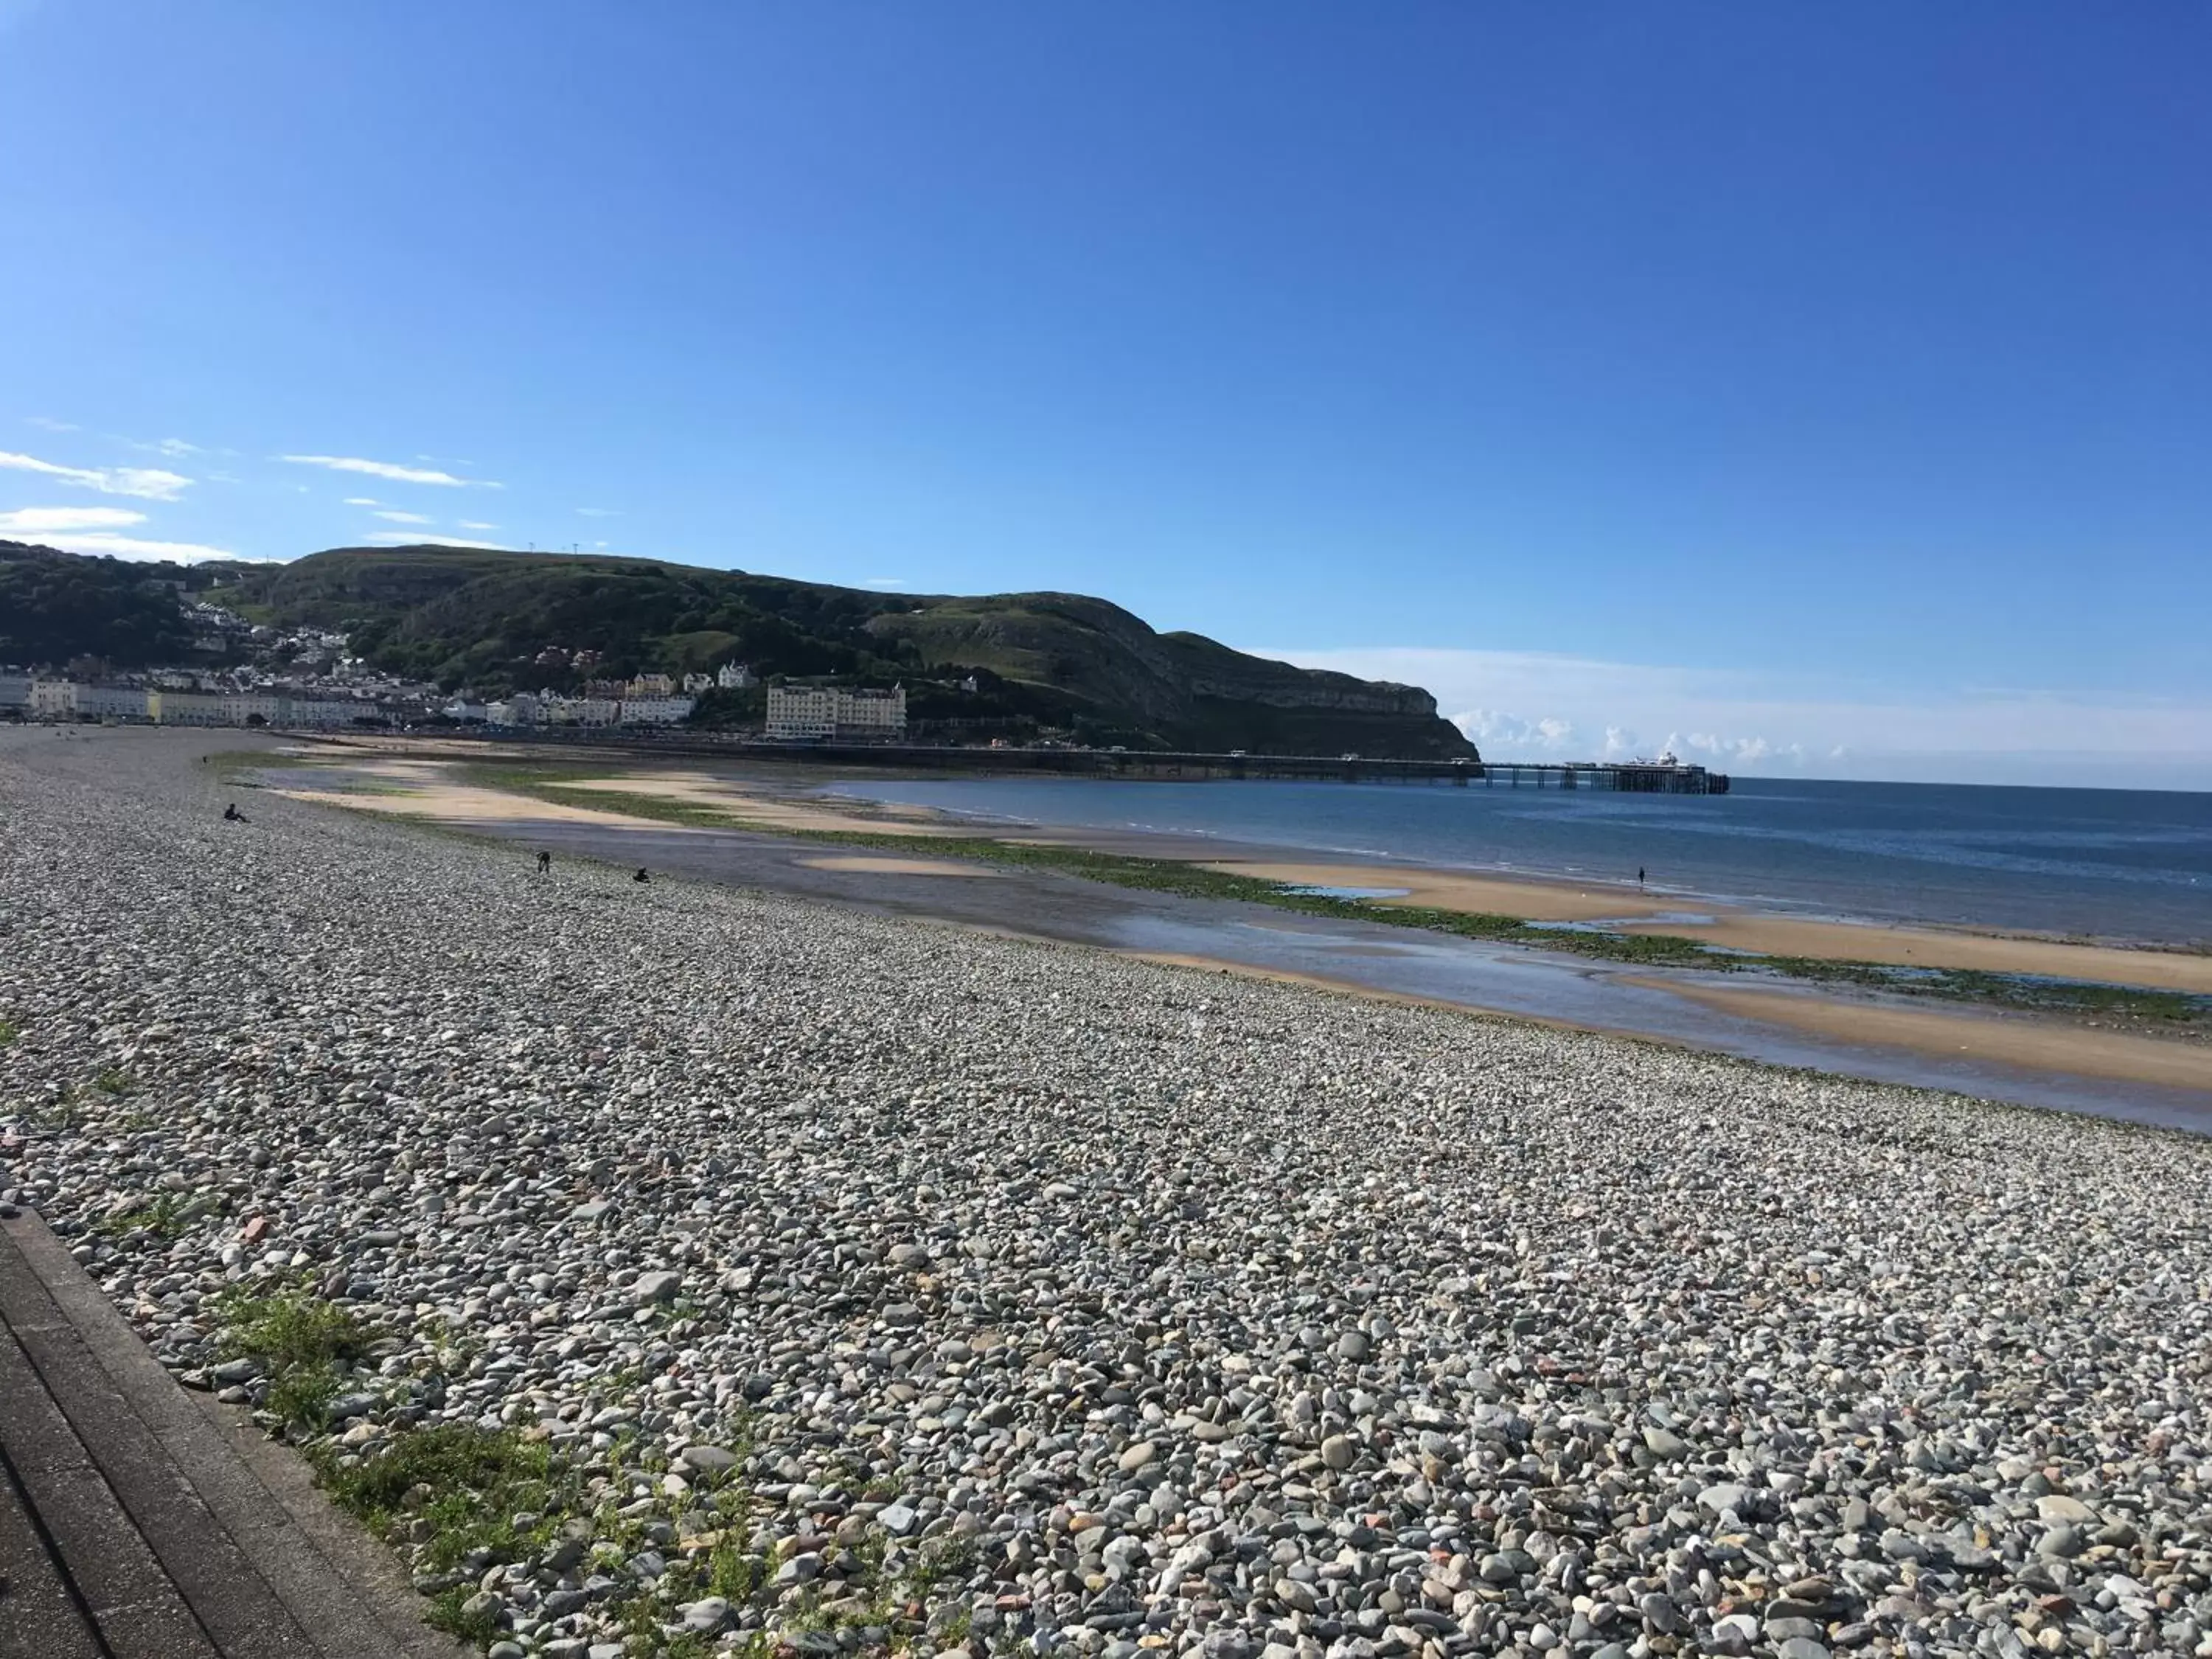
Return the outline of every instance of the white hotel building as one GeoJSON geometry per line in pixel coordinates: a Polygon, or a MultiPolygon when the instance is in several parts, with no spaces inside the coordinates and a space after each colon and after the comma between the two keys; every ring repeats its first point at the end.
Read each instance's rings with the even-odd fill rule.
{"type": "Polygon", "coordinates": [[[820,741],[831,739],[877,740],[904,737],[907,726],[906,694],[902,685],[890,690],[772,685],[768,689],[766,736],[771,739],[820,741]]]}

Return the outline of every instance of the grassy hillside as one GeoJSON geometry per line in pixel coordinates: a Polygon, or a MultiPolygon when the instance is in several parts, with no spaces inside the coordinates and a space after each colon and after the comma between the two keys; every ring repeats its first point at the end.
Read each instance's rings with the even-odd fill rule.
{"type": "Polygon", "coordinates": [[[361,653],[387,669],[490,690],[563,684],[562,672],[537,660],[548,647],[601,653],[596,675],[703,669],[737,659],[765,676],[831,676],[910,684],[917,720],[1004,720],[1072,732],[1085,742],[1443,757],[1473,752],[1425,692],[1251,658],[1193,634],[1163,635],[1105,600],[1052,592],[963,598],[890,594],[639,559],[421,547],[331,550],[284,566],[259,568],[227,594],[258,620],[345,629],[361,653]],[[949,684],[973,672],[984,687],[979,694],[953,693],[949,684]]]}

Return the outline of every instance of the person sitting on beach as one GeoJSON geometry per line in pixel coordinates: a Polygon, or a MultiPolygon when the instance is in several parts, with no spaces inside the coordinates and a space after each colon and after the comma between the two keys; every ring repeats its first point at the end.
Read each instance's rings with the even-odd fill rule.
{"type": "Polygon", "coordinates": [[[640,867],[635,872],[632,879],[636,883],[649,883],[650,879],[647,868],[640,867]]]}
{"type": "Polygon", "coordinates": [[[238,808],[234,802],[227,805],[223,817],[226,821],[239,822],[246,821],[244,814],[238,808]]]}

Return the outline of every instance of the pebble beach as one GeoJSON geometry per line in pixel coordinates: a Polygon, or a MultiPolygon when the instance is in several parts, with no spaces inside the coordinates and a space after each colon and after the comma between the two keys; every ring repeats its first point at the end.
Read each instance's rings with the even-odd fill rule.
{"type": "Polygon", "coordinates": [[[62,740],[31,732],[0,739],[0,1201],[37,1209],[179,1380],[236,1402],[352,1492],[446,1621],[498,1657],[884,1653],[1312,1659],[1485,1655],[2212,1654],[2211,1142],[2197,1136],[1780,1070],[1611,1038],[1158,964],[562,859],[546,877],[517,849],[229,787],[191,733],[62,740]],[[445,1481],[375,1481],[428,1444],[463,1450],[445,1481]],[[270,1328],[331,1332],[310,1369],[270,1328]]]}

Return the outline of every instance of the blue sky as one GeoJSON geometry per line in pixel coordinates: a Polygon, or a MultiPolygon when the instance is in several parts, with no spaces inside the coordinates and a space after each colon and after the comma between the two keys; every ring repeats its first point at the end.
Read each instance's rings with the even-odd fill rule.
{"type": "Polygon", "coordinates": [[[1251,649],[1419,679],[1493,751],[1586,756],[1664,742],[1746,770],[2055,781],[2091,757],[2117,781],[2212,787],[2212,102],[2201,94],[2212,14],[2199,5],[178,5],[0,0],[0,534],[88,549],[210,548],[261,558],[407,536],[614,550],[920,591],[1081,589],[1251,649]]]}

